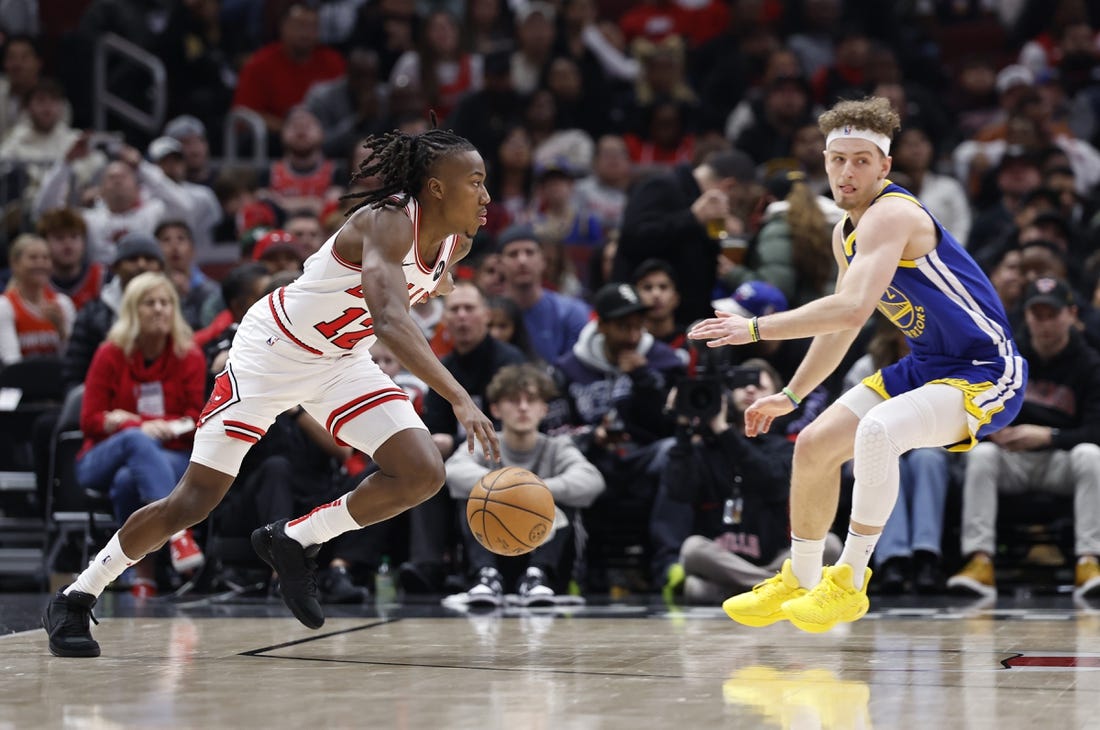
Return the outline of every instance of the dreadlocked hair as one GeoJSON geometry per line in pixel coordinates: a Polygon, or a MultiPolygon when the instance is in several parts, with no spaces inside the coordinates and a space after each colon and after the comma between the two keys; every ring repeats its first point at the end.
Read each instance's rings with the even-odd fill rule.
{"type": "Polygon", "coordinates": [[[369,137],[362,144],[372,152],[361,164],[351,180],[362,179],[377,175],[382,182],[376,189],[343,195],[341,200],[360,200],[347,212],[349,216],[361,208],[404,207],[412,196],[420,191],[428,176],[429,172],[438,160],[458,152],[473,151],[477,149],[468,140],[452,131],[436,128],[436,118],[433,111],[430,116],[432,128],[420,134],[411,134],[395,131],[369,137]]]}

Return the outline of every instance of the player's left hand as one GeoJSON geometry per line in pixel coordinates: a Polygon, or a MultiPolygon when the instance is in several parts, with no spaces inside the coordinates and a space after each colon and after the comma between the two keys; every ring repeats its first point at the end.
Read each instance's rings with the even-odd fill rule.
{"type": "Polygon", "coordinates": [[[774,419],[792,412],[795,406],[783,392],[761,398],[752,403],[745,411],[745,436],[754,437],[768,431],[774,419]]]}
{"type": "Polygon", "coordinates": [[[709,340],[706,345],[712,348],[727,345],[737,345],[751,343],[752,339],[749,332],[749,319],[733,314],[721,311],[715,311],[716,317],[700,321],[691,328],[687,335],[689,339],[702,340],[709,340]]]}
{"type": "Polygon", "coordinates": [[[493,423],[468,396],[462,401],[453,405],[453,411],[458,422],[464,426],[467,436],[467,448],[471,454],[474,450],[474,442],[475,438],[482,448],[484,453],[494,461],[499,462],[501,458],[500,453],[500,447],[493,423]]]}

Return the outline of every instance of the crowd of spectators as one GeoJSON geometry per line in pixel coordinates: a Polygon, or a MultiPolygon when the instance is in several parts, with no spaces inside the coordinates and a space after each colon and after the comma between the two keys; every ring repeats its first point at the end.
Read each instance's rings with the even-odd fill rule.
{"type": "MultiPolygon", "coordinates": [[[[485,159],[492,198],[487,223],[456,277],[462,281],[445,300],[416,305],[412,311],[434,351],[502,426],[517,464],[543,442],[526,431],[517,409],[543,414],[541,429],[585,478],[585,490],[556,489],[568,526],[520,582],[541,596],[580,591],[655,590],[708,600],[768,572],[783,559],[786,477],[779,465],[802,427],[841,392],[845,375],[866,374],[886,362],[872,322],[843,363],[772,438],[745,443],[735,423],[748,395],[773,392],[794,374],[809,342],[761,343],[702,358],[683,333],[715,308],[758,314],[793,308],[831,291],[837,267],[829,245],[832,227],[844,214],[830,200],[816,115],[841,98],[883,96],[903,119],[889,177],[913,193],[971,251],[993,282],[1023,343],[1030,343],[1033,370],[1047,374],[1028,390],[1030,439],[979,445],[972,456],[907,459],[903,509],[883,550],[886,590],[942,588],[945,495],[951,477],[965,472],[962,555],[972,563],[996,558],[991,525],[1001,451],[1067,452],[1065,469],[1047,472],[1042,490],[1073,495],[1097,489],[1085,481],[1099,442],[1091,383],[1060,383],[1057,367],[1035,368],[1067,344],[1046,348],[1028,330],[1054,319],[1076,354],[1100,346],[1100,10],[1084,0],[78,0],[61,23],[32,0],[0,20],[0,360],[60,359],[65,389],[83,384],[88,445],[77,474],[115,495],[119,518],[172,485],[147,470],[92,469],[96,451],[123,452],[121,434],[144,449],[159,474],[177,471],[195,403],[174,403],[152,364],[164,351],[184,363],[201,354],[206,395],[248,306],[292,279],[343,221],[343,193],[374,185],[370,178],[350,179],[364,157],[363,139],[395,128],[412,134],[427,129],[432,119],[471,140],[485,159]],[[154,130],[108,114],[108,129],[94,129],[91,65],[66,61],[117,33],[164,62],[168,121],[154,130]],[[142,361],[126,337],[142,341],[144,306],[165,310],[172,324],[142,361]],[[105,391],[105,358],[127,365],[138,394],[105,391]],[[226,156],[225,133],[264,148],[261,163],[226,156]],[[257,116],[266,135],[254,140],[230,112],[245,108],[257,116]],[[699,380],[718,382],[717,411],[683,398],[708,396],[699,380]]],[[[458,501],[486,465],[457,454],[464,437],[445,403],[405,372],[381,343],[371,352],[415,399],[449,467],[463,472],[433,499],[384,529],[326,552],[325,596],[357,601],[362,583],[389,557],[408,591],[440,592],[469,585],[475,594],[503,590],[496,562],[471,547],[458,501]]],[[[301,409],[284,415],[238,480],[241,494],[200,531],[244,533],[334,494],[372,467],[369,457],[341,446],[301,409]]],[[[112,91],[140,106],[148,84],[122,64],[107,77],[112,91]]],[[[1079,536],[1078,589],[1100,587],[1095,541],[1079,536]]],[[[992,570],[953,583],[982,591],[993,585],[992,570]]],[[[179,570],[194,569],[200,544],[186,544],[179,570]]],[[[1013,492],[1043,481],[1024,475],[1008,484],[1013,492]]]]}

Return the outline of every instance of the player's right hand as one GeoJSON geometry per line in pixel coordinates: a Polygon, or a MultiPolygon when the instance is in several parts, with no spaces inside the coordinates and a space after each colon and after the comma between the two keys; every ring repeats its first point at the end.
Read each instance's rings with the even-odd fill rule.
{"type": "Polygon", "coordinates": [[[485,454],[497,463],[501,459],[499,443],[493,423],[474,403],[468,396],[463,401],[453,405],[453,410],[458,422],[464,426],[467,434],[467,445],[469,452],[473,454],[475,438],[480,443],[485,454]]]}
{"type": "Polygon", "coordinates": [[[767,432],[775,418],[788,414],[794,410],[794,405],[788,397],[782,392],[758,399],[745,410],[745,436],[752,437],[767,432]]]}

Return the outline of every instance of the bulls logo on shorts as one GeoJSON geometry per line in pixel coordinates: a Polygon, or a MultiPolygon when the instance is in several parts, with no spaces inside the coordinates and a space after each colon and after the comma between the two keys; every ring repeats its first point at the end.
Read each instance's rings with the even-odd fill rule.
{"type": "Polygon", "coordinates": [[[231,365],[227,364],[226,368],[215,378],[213,390],[199,417],[198,427],[202,426],[208,419],[231,405],[240,401],[240,397],[237,389],[236,380],[233,374],[231,365]]]}

